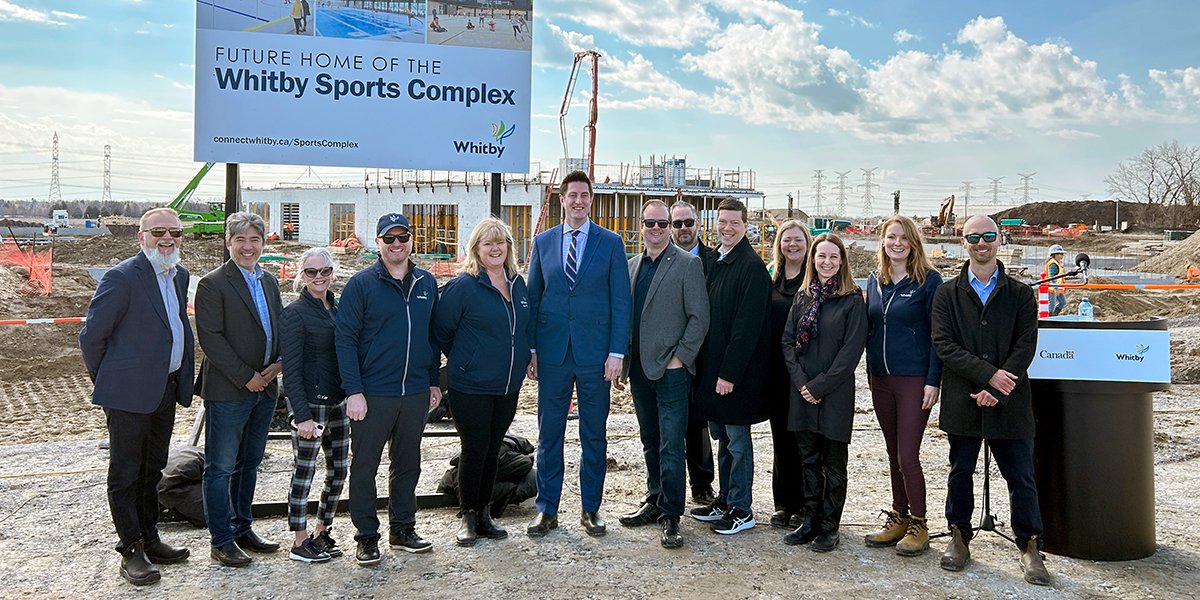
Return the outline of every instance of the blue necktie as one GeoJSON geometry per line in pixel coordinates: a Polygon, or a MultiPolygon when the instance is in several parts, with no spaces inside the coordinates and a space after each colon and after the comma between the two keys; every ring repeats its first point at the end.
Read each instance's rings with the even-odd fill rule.
{"type": "Polygon", "coordinates": [[[566,260],[565,273],[569,282],[569,286],[573,288],[576,282],[578,264],[577,253],[577,240],[580,230],[574,230],[570,232],[571,236],[571,240],[566,260]]]}

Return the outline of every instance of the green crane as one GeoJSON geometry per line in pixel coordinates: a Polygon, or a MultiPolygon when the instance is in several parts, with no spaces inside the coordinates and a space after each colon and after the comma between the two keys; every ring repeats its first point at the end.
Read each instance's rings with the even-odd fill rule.
{"type": "Polygon", "coordinates": [[[167,206],[177,212],[184,226],[185,232],[197,235],[223,235],[225,215],[223,202],[207,202],[208,211],[195,211],[186,209],[188,202],[203,178],[211,169],[215,163],[207,162],[175,198],[167,206]]]}

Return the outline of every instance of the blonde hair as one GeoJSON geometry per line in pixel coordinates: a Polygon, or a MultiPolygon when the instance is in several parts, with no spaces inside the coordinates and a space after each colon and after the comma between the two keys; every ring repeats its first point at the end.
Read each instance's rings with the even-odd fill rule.
{"type": "Polygon", "coordinates": [[[504,263],[505,275],[510,276],[518,272],[515,255],[514,240],[511,230],[508,225],[498,218],[490,217],[481,221],[471,233],[468,243],[468,248],[464,262],[459,272],[468,274],[472,276],[478,276],[484,269],[478,257],[478,250],[484,241],[490,242],[505,241],[508,246],[504,263]]]}
{"type": "Polygon", "coordinates": [[[298,292],[302,291],[306,286],[302,278],[306,262],[313,257],[320,257],[324,259],[326,266],[334,267],[335,271],[337,266],[330,252],[325,247],[313,247],[304,251],[301,256],[297,259],[297,267],[293,282],[293,291],[298,292]]]}
{"type": "MultiPolygon", "coordinates": [[[[780,225],[775,235],[773,246],[773,257],[769,267],[771,271],[773,281],[779,281],[784,277],[783,273],[786,260],[782,251],[782,238],[784,233],[792,229],[799,229],[802,233],[805,241],[804,246],[807,252],[811,239],[810,230],[797,220],[787,220],[780,225]]],[[[807,264],[807,254],[805,258],[807,264]]]]}
{"type": "Polygon", "coordinates": [[[877,274],[880,284],[890,284],[890,270],[891,260],[887,255],[884,246],[888,228],[893,224],[899,224],[910,245],[910,251],[906,261],[906,270],[918,285],[923,285],[928,275],[934,268],[927,256],[924,249],[924,240],[919,228],[911,218],[901,215],[894,215],[883,223],[880,230],[880,244],[877,252],[878,268],[877,274]]]}
{"type": "Polygon", "coordinates": [[[834,295],[841,296],[853,293],[859,293],[859,289],[852,276],[849,258],[846,248],[842,240],[837,235],[830,233],[821,233],[810,244],[805,262],[806,270],[800,293],[808,295],[812,283],[818,276],[815,264],[816,246],[824,241],[834,244],[839,249],[840,257],[840,264],[838,274],[839,283],[834,295]]]}

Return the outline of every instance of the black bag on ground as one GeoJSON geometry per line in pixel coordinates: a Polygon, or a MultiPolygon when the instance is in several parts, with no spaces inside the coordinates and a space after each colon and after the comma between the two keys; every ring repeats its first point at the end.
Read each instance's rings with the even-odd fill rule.
{"type": "MultiPolygon", "coordinates": [[[[496,481],[492,491],[490,510],[493,517],[500,517],[508,505],[517,504],[535,496],[537,492],[534,458],[535,446],[525,438],[511,435],[505,435],[498,458],[496,481]]],[[[451,466],[442,477],[437,488],[437,492],[458,496],[458,468],[461,452],[450,459],[451,466]]]]}
{"type": "Polygon", "coordinates": [[[171,449],[167,463],[163,470],[163,475],[158,485],[159,502],[161,514],[159,520],[165,522],[186,521],[196,527],[206,527],[203,502],[202,483],[205,455],[203,450],[190,446],[184,446],[171,449]]]}

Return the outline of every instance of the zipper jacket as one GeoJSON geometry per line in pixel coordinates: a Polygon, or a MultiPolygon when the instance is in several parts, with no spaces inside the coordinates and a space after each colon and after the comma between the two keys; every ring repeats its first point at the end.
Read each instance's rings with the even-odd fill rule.
{"type": "Polygon", "coordinates": [[[379,396],[406,396],[424,392],[439,384],[440,355],[431,330],[438,297],[436,280],[432,274],[417,267],[410,261],[408,274],[402,281],[394,279],[380,260],[351,277],[343,291],[336,319],[335,343],[343,388],[348,396],[357,393],[379,396]]]}
{"type": "Polygon", "coordinates": [[[280,352],[283,363],[284,391],[289,409],[298,423],[312,419],[311,404],[336,405],[344,400],[345,394],[341,387],[341,378],[334,346],[335,332],[336,298],[330,290],[326,295],[332,308],[326,309],[323,303],[304,288],[298,298],[282,309],[280,321],[280,352]]]}
{"type": "Polygon", "coordinates": [[[447,355],[447,375],[449,388],[464,393],[482,395],[506,395],[520,390],[530,358],[529,331],[531,320],[526,283],[519,274],[507,279],[511,303],[493,285],[485,271],[477,276],[462,273],[444,286],[434,321],[434,335],[440,349],[447,355]]]}
{"type": "Polygon", "coordinates": [[[907,277],[899,282],[883,285],[875,272],[869,275],[867,285],[868,338],[866,350],[868,373],[878,375],[917,376],[925,378],[925,385],[940,387],[942,365],[940,359],[932,349],[931,332],[932,297],[942,280],[938,272],[929,272],[923,285],[918,286],[914,279],[907,277]]]}

